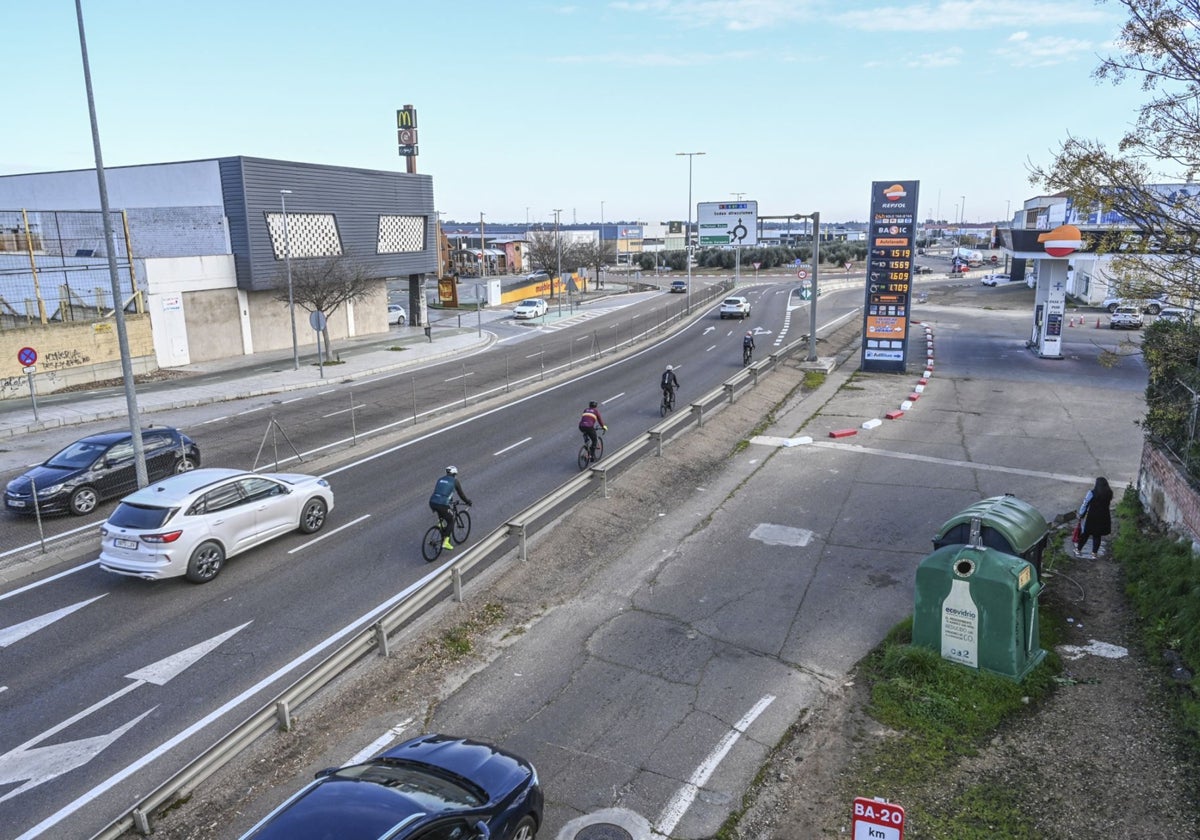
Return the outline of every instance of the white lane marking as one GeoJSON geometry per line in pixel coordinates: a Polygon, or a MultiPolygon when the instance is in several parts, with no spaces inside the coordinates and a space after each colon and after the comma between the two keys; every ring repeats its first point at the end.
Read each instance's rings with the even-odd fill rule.
{"type": "Polygon", "coordinates": [[[292,399],[282,401],[280,404],[284,405],[289,404],[303,400],[305,398],[302,396],[300,397],[296,397],[292,399]]]}
{"type": "Polygon", "coordinates": [[[259,407],[248,409],[238,412],[237,411],[237,416],[241,416],[257,412],[265,409],[267,406],[259,406],[259,407]]]}
{"type": "Polygon", "coordinates": [[[620,392],[611,396],[606,399],[601,401],[603,405],[604,404],[610,403],[615,401],[625,396],[626,392],[620,392]]]}
{"type": "Polygon", "coordinates": [[[503,454],[532,440],[532,437],[527,437],[493,453],[493,457],[495,457],[503,454]]]}
{"type": "Polygon", "coordinates": [[[386,733],[368,744],[361,750],[349,758],[346,764],[353,765],[361,763],[376,755],[397,738],[401,736],[407,727],[413,722],[413,718],[408,718],[388,729],[386,733]]]}
{"type": "Polygon", "coordinates": [[[322,396],[330,394],[335,393],[336,389],[331,388],[323,391],[318,391],[317,394],[318,396],[322,396]]]}
{"type": "Polygon", "coordinates": [[[845,450],[906,460],[994,472],[1080,484],[1094,484],[1094,477],[1072,475],[1008,467],[954,459],[946,459],[923,455],[895,452],[873,448],[822,441],[814,441],[811,445],[824,448],[845,450]]]}
{"type": "Polygon", "coordinates": [[[345,413],[367,407],[365,403],[358,403],[349,408],[346,408],[326,414],[322,415],[323,420],[324,419],[332,417],[345,413]]]}
{"type": "Polygon", "coordinates": [[[708,347],[705,352],[710,352],[715,349],[717,345],[713,345],[709,347],[708,347]]]}
{"type": "Polygon", "coordinates": [[[0,628],[0,648],[6,647],[32,634],[105,596],[107,593],[79,602],[5,628],[0,628]]]}
{"type": "Polygon", "coordinates": [[[698,794],[700,789],[707,781],[728,752],[751,724],[776,698],[772,695],[765,695],[725,735],[714,749],[696,769],[689,780],[671,799],[664,808],[654,826],[661,835],[670,836],[698,794]]]}
{"type": "Polygon", "coordinates": [[[212,418],[208,420],[202,421],[195,425],[202,425],[224,421],[232,415],[223,415],[218,417],[212,418]]]}
{"type": "Polygon", "coordinates": [[[527,359],[534,358],[544,355],[544,350],[536,353],[530,354],[526,356],[527,359]]]}
{"type": "MultiPolygon", "coordinates": [[[[97,559],[79,565],[79,566],[72,568],[3,594],[0,594],[0,600],[2,600],[18,595],[82,570],[99,564],[99,560],[97,559]]],[[[2,557],[11,553],[15,553],[22,549],[15,549],[0,555],[2,557]]],[[[25,546],[26,549],[32,546],[25,546]]]]}
{"type": "Polygon", "coordinates": [[[333,530],[323,533],[319,536],[299,546],[288,551],[289,554],[294,554],[318,543],[326,538],[334,535],[343,530],[370,518],[371,514],[366,514],[355,519],[333,530]]]}
{"type": "Polygon", "coordinates": [[[217,708],[211,711],[166,741],[78,797],[13,840],[33,840],[142,769],[247,700],[291,673],[301,665],[321,654],[347,636],[365,626],[422,587],[433,577],[441,573],[452,561],[447,561],[394,596],[340,629],[217,708]]]}
{"type": "Polygon", "coordinates": [[[466,378],[466,377],[474,375],[475,371],[469,371],[464,374],[462,374],[452,377],[443,380],[444,383],[447,383],[466,378]]]}

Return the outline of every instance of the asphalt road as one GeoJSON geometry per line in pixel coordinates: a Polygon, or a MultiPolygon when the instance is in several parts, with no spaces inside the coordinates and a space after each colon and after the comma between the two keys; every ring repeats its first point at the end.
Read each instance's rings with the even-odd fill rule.
{"type": "MultiPolygon", "coordinates": [[[[353,405],[342,387],[288,401],[184,412],[174,421],[201,443],[207,466],[250,467],[267,437],[263,414],[268,404],[285,436],[306,458],[304,469],[329,477],[337,504],[324,532],[314,537],[291,535],[229,562],[218,579],[199,587],[175,579],[151,583],[108,575],[94,566],[94,536],[86,535],[79,550],[27,580],[0,589],[3,726],[0,730],[0,821],[11,836],[86,836],[103,826],[308,667],[325,647],[366,622],[363,615],[428,572],[417,543],[432,518],[425,503],[432,483],[449,461],[459,465],[466,490],[476,501],[474,535],[490,530],[570,476],[578,443],[577,416],[590,398],[602,401],[611,445],[618,445],[658,422],[658,374],[668,361],[679,368],[682,398],[709,390],[740,367],[740,336],[748,329],[758,330],[760,353],[784,339],[796,306],[792,283],[741,289],[753,301],[753,315],[744,324],[707,315],[676,334],[664,334],[630,357],[546,384],[490,410],[472,408],[478,395],[548,372],[581,354],[605,352],[622,332],[652,329],[683,304],[676,295],[631,296],[575,328],[505,324],[499,346],[488,353],[354,386],[353,405]],[[350,450],[344,443],[351,411],[358,432],[387,427],[350,450]],[[418,406],[439,406],[413,425],[414,395],[418,406]],[[328,449],[339,454],[321,461],[314,456],[328,449]]],[[[50,521],[50,531],[79,529],[78,519],[50,521]]],[[[842,307],[856,306],[858,294],[847,294],[842,307]]]]}

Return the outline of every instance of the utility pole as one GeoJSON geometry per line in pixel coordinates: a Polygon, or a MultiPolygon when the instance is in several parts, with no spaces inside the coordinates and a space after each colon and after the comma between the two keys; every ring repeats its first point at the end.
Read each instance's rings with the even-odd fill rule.
{"type": "Polygon", "coordinates": [[[675,156],[687,156],[689,160],[688,193],[687,224],[685,230],[685,253],[687,265],[687,291],[685,308],[690,314],[691,308],[692,270],[691,218],[692,204],[692,168],[694,156],[706,155],[706,152],[680,152],[675,156]]]}

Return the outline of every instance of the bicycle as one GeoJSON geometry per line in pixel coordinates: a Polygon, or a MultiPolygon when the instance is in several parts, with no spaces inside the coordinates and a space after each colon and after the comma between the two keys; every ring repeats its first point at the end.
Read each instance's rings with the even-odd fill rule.
{"type": "Polygon", "coordinates": [[[749,365],[752,359],[753,352],[753,348],[750,346],[743,345],[743,366],[749,365]]]}
{"type": "Polygon", "coordinates": [[[603,455],[604,445],[604,429],[597,426],[596,430],[597,438],[595,447],[593,452],[590,439],[584,434],[584,442],[579,451],[577,459],[578,465],[581,471],[585,469],[592,463],[599,461],[603,455]]]}
{"type": "Polygon", "coordinates": [[[674,410],[675,402],[675,398],[674,389],[663,388],[662,400],[660,406],[660,416],[664,417],[674,410]]]}
{"type": "MultiPolygon", "coordinates": [[[[471,518],[469,513],[458,499],[453,499],[449,505],[453,523],[451,529],[450,538],[454,544],[463,544],[469,536],[471,525],[471,518]]],[[[439,557],[443,550],[442,522],[439,516],[439,522],[427,531],[422,542],[422,553],[426,562],[433,562],[439,557]]]]}

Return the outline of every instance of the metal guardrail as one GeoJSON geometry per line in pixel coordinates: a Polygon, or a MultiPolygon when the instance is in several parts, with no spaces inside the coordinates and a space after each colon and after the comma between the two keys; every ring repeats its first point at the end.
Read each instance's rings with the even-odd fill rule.
{"type": "Polygon", "coordinates": [[[389,655],[389,638],[449,592],[454,601],[463,602],[463,577],[486,560],[501,561],[514,550],[520,561],[527,559],[527,543],[531,526],[559,516],[593,490],[593,482],[599,478],[606,498],[609,473],[649,453],[661,455],[663,445],[693,423],[700,427],[708,414],[736,401],[738,396],[757,386],[761,376],[777,369],[780,361],[808,348],[807,335],[739,371],[714,389],[688,404],[688,411],[677,411],[639,437],[567,481],[514,516],[443,567],[431,573],[416,590],[363,629],[143,799],[126,814],[93,836],[93,840],[114,840],[132,828],[145,836],[151,833],[150,815],[186,797],[242,750],[275,729],[290,730],[291,711],[374,652],[389,655]]]}

